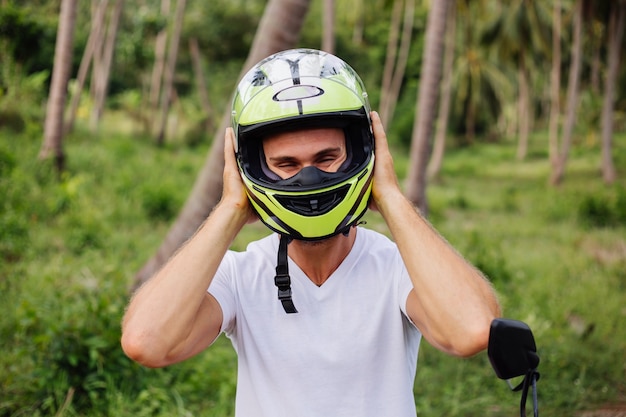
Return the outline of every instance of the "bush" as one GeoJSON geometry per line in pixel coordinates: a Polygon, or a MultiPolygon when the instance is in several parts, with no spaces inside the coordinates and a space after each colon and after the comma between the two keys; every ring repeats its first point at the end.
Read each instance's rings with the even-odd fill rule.
{"type": "Polygon", "coordinates": [[[614,193],[602,193],[585,196],[580,203],[578,210],[578,216],[581,223],[588,227],[595,227],[599,228],[612,227],[626,224],[626,189],[621,187],[610,190],[614,193]]]}
{"type": "Polygon", "coordinates": [[[157,185],[146,186],[143,190],[142,195],[142,206],[149,218],[156,220],[166,221],[172,219],[177,214],[178,205],[175,200],[174,193],[164,186],[159,184],[157,185]]]}
{"type": "Polygon", "coordinates": [[[13,212],[0,209],[0,260],[4,262],[17,262],[21,257],[28,244],[29,234],[29,229],[27,224],[23,217],[13,212]]]}
{"type": "MultiPolygon", "coordinates": [[[[46,84],[50,71],[43,71],[25,75],[22,67],[14,62],[11,57],[0,50],[0,59],[5,61],[0,67],[0,126],[14,133],[20,133],[30,131],[40,131],[44,114],[44,108],[46,84]]],[[[0,49],[4,46],[0,43],[0,49]]]]}
{"type": "Polygon", "coordinates": [[[74,289],[71,280],[53,292],[27,296],[17,303],[12,329],[7,328],[2,334],[11,336],[5,340],[8,347],[22,346],[16,359],[21,365],[21,372],[3,384],[3,390],[12,393],[12,401],[0,404],[0,415],[17,415],[21,413],[51,415],[65,407],[80,415],[90,410],[106,408],[107,397],[112,389],[124,390],[125,395],[139,395],[159,373],[142,367],[127,358],[120,347],[120,322],[127,300],[125,294],[115,290],[110,282],[97,282],[94,277],[84,276],[74,289]],[[28,357],[34,365],[27,368],[23,365],[29,362],[28,357]]]}
{"type": "Polygon", "coordinates": [[[0,126],[9,130],[16,133],[20,133],[24,131],[26,124],[22,115],[18,112],[14,110],[10,110],[0,110],[0,126]]]}
{"type": "Polygon", "coordinates": [[[0,148],[0,195],[2,195],[2,201],[0,201],[0,260],[6,262],[14,262],[20,259],[28,243],[28,235],[29,231],[27,222],[23,215],[19,212],[19,208],[25,204],[23,193],[17,192],[13,184],[13,172],[17,164],[15,156],[7,150],[0,148]]]}
{"type": "Polygon", "coordinates": [[[7,150],[0,148],[0,180],[5,179],[3,178],[8,178],[11,173],[16,165],[16,158],[12,153],[7,150]]]}
{"type": "Polygon", "coordinates": [[[510,283],[512,278],[512,274],[507,265],[506,260],[501,249],[501,245],[490,240],[486,242],[484,238],[476,232],[469,234],[469,242],[465,254],[472,264],[485,274],[492,283],[497,287],[503,287],[510,283]]]}

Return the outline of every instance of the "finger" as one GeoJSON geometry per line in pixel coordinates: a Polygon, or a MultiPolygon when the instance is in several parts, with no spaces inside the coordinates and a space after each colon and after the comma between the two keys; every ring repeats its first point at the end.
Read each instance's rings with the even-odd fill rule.
{"type": "Polygon", "coordinates": [[[225,155],[228,154],[232,154],[234,149],[233,140],[232,135],[233,137],[233,130],[231,127],[227,127],[225,131],[224,143],[224,147],[225,155]]]}
{"type": "Polygon", "coordinates": [[[371,111],[370,116],[371,121],[372,125],[372,129],[375,137],[376,137],[380,136],[381,132],[380,133],[382,123],[379,114],[375,111],[371,111]]]}
{"type": "Polygon", "coordinates": [[[377,111],[372,111],[370,115],[372,123],[372,128],[375,139],[376,150],[382,150],[388,148],[386,134],[381,120],[379,115],[377,111]]]}
{"type": "Polygon", "coordinates": [[[381,197],[382,193],[398,187],[398,182],[394,166],[392,153],[391,154],[382,122],[377,112],[373,111],[371,114],[372,128],[375,137],[376,145],[376,159],[374,167],[374,180],[372,194],[375,199],[381,197]]]}
{"type": "Polygon", "coordinates": [[[232,128],[228,127],[225,132],[224,147],[224,154],[225,162],[231,165],[234,163],[236,164],[235,155],[235,141],[234,132],[232,128]]]}
{"type": "Polygon", "coordinates": [[[231,184],[236,184],[237,189],[240,191],[243,202],[249,213],[247,223],[251,223],[255,222],[259,219],[256,213],[252,208],[249,202],[248,194],[246,193],[242,179],[237,166],[236,153],[236,140],[234,131],[231,127],[227,127],[225,135],[225,150],[226,168],[230,168],[228,177],[234,180],[231,184]]]}

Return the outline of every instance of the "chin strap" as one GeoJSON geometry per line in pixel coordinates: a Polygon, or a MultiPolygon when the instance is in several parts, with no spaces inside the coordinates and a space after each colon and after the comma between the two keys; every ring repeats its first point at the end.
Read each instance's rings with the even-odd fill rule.
{"type": "Polygon", "coordinates": [[[286,313],[290,314],[298,312],[293,303],[290,278],[288,268],[288,259],[287,248],[290,238],[285,235],[281,235],[280,239],[277,264],[276,269],[276,275],[274,279],[276,285],[278,289],[278,298],[281,302],[286,313]]]}

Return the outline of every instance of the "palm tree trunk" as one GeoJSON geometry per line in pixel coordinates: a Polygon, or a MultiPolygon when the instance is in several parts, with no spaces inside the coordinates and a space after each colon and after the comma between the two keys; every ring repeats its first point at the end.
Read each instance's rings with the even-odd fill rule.
{"type": "Polygon", "coordinates": [[[72,57],[77,5],[77,0],[62,0],[58,26],[51,85],[48,99],[44,130],[44,139],[39,155],[39,159],[47,159],[52,154],[54,155],[56,168],[59,174],[65,170],[65,155],[62,147],[64,124],[64,113],[67,94],[67,86],[71,70],[72,57]]]}
{"type": "Polygon", "coordinates": [[[389,122],[392,121],[402,85],[410,51],[412,34],[414,23],[415,0],[406,0],[405,6],[403,26],[397,62],[395,66],[391,83],[387,106],[387,117],[389,122]]]}
{"type": "Polygon", "coordinates": [[[92,110],[90,123],[92,130],[97,129],[103,113],[106,100],[109,81],[118,29],[124,4],[124,0],[117,0],[114,5],[114,9],[110,19],[107,36],[104,47],[102,59],[99,66],[94,68],[96,76],[94,80],[95,81],[94,100],[94,106],[92,110]]]}
{"type": "Polygon", "coordinates": [[[568,82],[568,86],[566,106],[566,118],[563,131],[560,154],[556,166],[553,170],[550,182],[553,186],[562,183],[571,145],[578,103],[580,74],[581,70],[582,54],[582,0],[576,0],[574,12],[573,42],[572,43],[571,62],[568,82]]]}
{"type": "Polygon", "coordinates": [[[454,58],[456,27],[456,4],[454,0],[449,3],[449,8],[447,20],[444,58],[443,67],[443,73],[440,104],[433,149],[433,153],[430,159],[427,170],[427,175],[429,179],[437,178],[441,169],[444,157],[447,129],[451,102],[452,84],[452,77],[454,58]]]}
{"type": "Polygon", "coordinates": [[[92,25],[87,43],[79,68],[77,78],[77,85],[76,89],[73,93],[67,122],[64,129],[66,133],[71,132],[73,129],[77,111],[89,68],[92,62],[95,51],[102,41],[104,23],[108,0],[103,0],[98,3],[92,19],[92,25]]]}
{"type": "Polygon", "coordinates": [[[172,36],[170,40],[167,62],[165,69],[165,74],[163,82],[163,92],[161,96],[160,109],[159,129],[156,135],[156,141],[158,145],[163,145],[165,138],[169,113],[173,92],[173,83],[180,39],[186,6],[186,0],[178,0],[175,13],[175,18],[173,32],[172,36]]]}
{"type": "Polygon", "coordinates": [[[550,99],[551,103],[549,123],[549,156],[552,167],[555,167],[558,159],[558,142],[560,111],[560,87],[561,79],[560,75],[561,55],[561,4],[560,0],[554,0],[553,11],[552,48],[552,63],[550,83],[550,99]]]}
{"type": "Polygon", "coordinates": [[[470,95],[467,99],[467,106],[465,112],[465,138],[466,144],[473,144],[475,139],[476,113],[477,104],[475,102],[473,93],[471,90],[477,88],[474,83],[470,84],[470,95]]]}
{"type": "Polygon", "coordinates": [[[353,2],[354,10],[355,22],[353,30],[352,39],[353,43],[358,46],[362,45],[363,41],[363,36],[365,23],[364,8],[364,0],[356,0],[353,2]]]}
{"type": "Polygon", "coordinates": [[[322,38],[322,42],[321,49],[329,53],[334,54],[335,52],[335,0],[323,0],[323,13],[322,32],[323,30],[322,38]]]}
{"type": "Polygon", "coordinates": [[[380,94],[379,112],[383,125],[387,126],[390,120],[389,111],[390,92],[396,59],[398,51],[398,40],[400,31],[401,13],[403,0],[394,0],[389,28],[389,32],[384,66],[380,94]]]}
{"type": "Polygon", "coordinates": [[[601,55],[603,39],[603,33],[604,25],[598,23],[592,20],[591,25],[592,49],[592,54],[590,68],[590,83],[591,91],[595,94],[600,94],[600,76],[602,60],[601,55]]]}
{"type": "Polygon", "coordinates": [[[613,161],[612,154],[613,118],[614,109],[615,91],[617,87],[618,71],[620,56],[620,51],[624,31],[626,8],[626,3],[622,1],[612,3],[610,20],[607,52],[608,56],[608,68],[605,83],[605,89],[602,116],[602,169],[603,179],[605,183],[610,184],[614,182],[617,176],[613,161]]]}
{"type": "MultiPolygon", "coordinates": [[[[225,129],[230,125],[231,115],[231,108],[226,108],[222,120],[213,140],[213,144],[204,165],[182,210],[156,253],[146,263],[136,275],[134,285],[136,287],[151,277],[176,250],[194,233],[218,202],[221,196],[222,187],[223,159],[223,150],[225,129]]],[[[241,76],[258,61],[278,51],[295,47],[309,7],[310,0],[270,0],[266,7],[255,36],[250,52],[242,70],[241,76]]]]}
{"type": "Polygon", "coordinates": [[[428,205],[426,197],[426,189],[427,177],[426,173],[427,165],[430,154],[430,144],[433,124],[436,114],[436,105],[438,97],[441,72],[441,66],[444,48],[444,40],[446,21],[446,15],[448,8],[448,0],[432,2],[428,17],[420,85],[417,102],[410,154],[410,161],[405,193],[408,199],[420,209],[425,216],[428,211],[428,205]]]}
{"type": "Polygon", "coordinates": [[[204,127],[207,132],[213,129],[213,114],[211,103],[209,98],[208,89],[206,84],[204,72],[202,68],[202,62],[199,48],[197,38],[193,37],[189,42],[190,52],[196,80],[198,93],[199,95],[201,104],[205,119],[204,127]]]}
{"type": "Polygon", "coordinates": [[[517,160],[524,160],[528,151],[528,143],[530,127],[530,95],[529,78],[525,60],[525,48],[522,47],[518,72],[519,91],[518,100],[518,119],[519,135],[517,153],[517,160]]]}
{"type": "MultiPolygon", "coordinates": [[[[165,64],[165,58],[167,46],[167,26],[157,33],[155,44],[155,60],[152,73],[150,87],[149,102],[151,115],[151,119],[154,119],[157,110],[161,92],[162,80],[165,64]]],[[[160,14],[165,17],[169,15],[170,9],[170,0],[162,0],[160,14]]]]}

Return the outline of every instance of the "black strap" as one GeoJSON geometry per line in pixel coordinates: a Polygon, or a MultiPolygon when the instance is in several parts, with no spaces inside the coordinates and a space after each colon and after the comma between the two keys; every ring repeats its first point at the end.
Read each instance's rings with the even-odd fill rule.
{"type": "Polygon", "coordinates": [[[292,293],[290,283],[290,278],[288,268],[288,261],[287,246],[290,240],[289,236],[281,235],[280,239],[277,264],[276,269],[275,284],[278,288],[278,298],[281,302],[286,313],[290,314],[298,312],[292,300],[292,293]]]}
{"type": "Polygon", "coordinates": [[[534,417],[538,417],[539,414],[538,411],[537,390],[536,383],[539,379],[540,375],[535,369],[530,369],[526,374],[522,382],[512,390],[517,391],[522,390],[520,405],[520,417],[526,417],[526,404],[528,392],[532,386],[533,408],[533,413],[534,417]]]}

